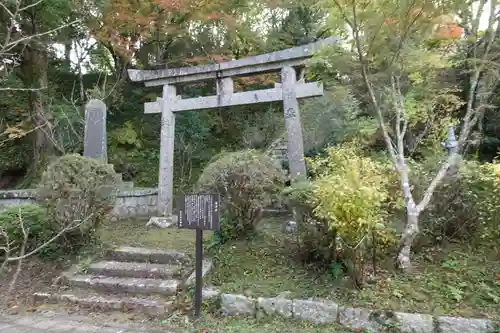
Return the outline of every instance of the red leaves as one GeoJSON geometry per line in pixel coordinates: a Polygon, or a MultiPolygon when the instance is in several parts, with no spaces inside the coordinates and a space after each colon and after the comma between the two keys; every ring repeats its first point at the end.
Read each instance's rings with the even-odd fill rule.
{"type": "Polygon", "coordinates": [[[172,11],[180,11],[189,7],[189,2],[186,0],[153,0],[153,3],[163,10],[172,11]]]}
{"type": "Polygon", "coordinates": [[[189,63],[191,63],[194,65],[199,65],[212,63],[216,63],[218,64],[227,61],[231,60],[230,56],[223,54],[211,54],[213,55],[208,55],[205,57],[195,57],[185,60],[189,63]]]}
{"type": "MultiPolygon", "coordinates": [[[[456,39],[460,38],[463,34],[463,29],[456,23],[454,19],[446,15],[442,15],[428,22],[434,26],[434,38],[449,39],[456,39]]],[[[398,20],[390,19],[385,19],[383,23],[386,25],[394,26],[400,22],[398,20]]],[[[419,11],[415,11],[415,15],[420,15],[425,18],[425,13],[419,11]]]]}
{"type": "Polygon", "coordinates": [[[461,37],[463,33],[463,28],[461,28],[458,24],[454,23],[448,23],[440,25],[439,25],[436,30],[436,34],[437,34],[439,38],[450,39],[456,39],[461,37]]]}
{"type": "Polygon", "coordinates": [[[219,64],[226,61],[231,60],[228,56],[222,55],[212,55],[210,58],[214,61],[219,64]]]}
{"type": "Polygon", "coordinates": [[[208,13],[206,16],[207,19],[210,20],[216,20],[222,17],[223,16],[222,13],[212,12],[213,13],[208,13]]]}

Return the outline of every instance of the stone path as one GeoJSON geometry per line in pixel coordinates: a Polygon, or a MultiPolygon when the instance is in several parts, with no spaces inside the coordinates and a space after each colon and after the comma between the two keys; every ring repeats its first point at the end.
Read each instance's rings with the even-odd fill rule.
{"type": "Polygon", "coordinates": [[[0,332],[3,333],[161,333],[173,333],[173,331],[164,328],[160,329],[156,328],[152,328],[145,325],[132,324],[128,325],[112,323],[106,323],[87,317],[55,314],[47,315],[40,314],[24,315],[0,315],[0,332]]]}

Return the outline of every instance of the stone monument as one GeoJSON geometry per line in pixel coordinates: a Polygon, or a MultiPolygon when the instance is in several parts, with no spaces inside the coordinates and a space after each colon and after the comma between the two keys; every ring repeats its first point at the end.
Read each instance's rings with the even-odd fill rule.
{"type": "Polygon", "coordinates": [[[106,117],[107,109],[105,103],[100,100],[92,99],[85,105],[85,122],[84,145],[84,156],[87,157],[97,159],[106,164],[107,162],[107,144],[106,121],[106,117]]]}

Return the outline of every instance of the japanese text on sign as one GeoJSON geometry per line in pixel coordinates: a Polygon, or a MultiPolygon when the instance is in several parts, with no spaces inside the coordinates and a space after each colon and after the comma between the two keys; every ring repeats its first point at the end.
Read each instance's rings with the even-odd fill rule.
{"type": "Polygon", "coordinates": [[[178,205],[179,209],[178,224],[178,228],[194,229],[199,228],[203,230],[207,230],[218,231],[220,226],[219,219],[219,194],[187,194],[179,200],[178,205]]]}

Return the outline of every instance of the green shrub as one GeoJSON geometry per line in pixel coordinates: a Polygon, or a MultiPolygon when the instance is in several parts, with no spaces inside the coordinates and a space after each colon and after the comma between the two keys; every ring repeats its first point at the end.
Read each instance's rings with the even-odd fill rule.
{"type": "Polygon", "coordinates": [[[8,241],[12,251],[9,255],[14,256],[18,255],[24,240],[24,235],[22,229],[22,224],[28,236],[25,251],[27,253],[32,251],[49,240],[54,234],[54,225],[49,217],[45,208],[35,204],[24,204],[10,207],[0,212],[0,230],[6,233],[8,240],[4,237],[0,236],[0,247],[6,246],[8,241]]]}
{"type": "MultiPolygon", "coordinates": [[[[495,241],[500,235],[500,165],[492,163],[480,164],[474,161],[464,161],[457,172],[446,178],[434,194],[428,209],[424,211],[421,221],[423,234],[420,238],[420,243],[426,240],[436,243],[455,240],[476,242],[486,240],[495,241]]],[[[430,181],[426,175],[434,174],[432,166],[428,163],[416,166],[420,176],[415,183],[417,191],[422,192],[430,181]]]]}
{"type": "Polygon", "coordinates": [[[464,194],[464,201],[472,203],[477,213],[476,217],[477,229],[476,235],[479,239],[491,241],[497,244],[500,237],[500,164],[496,163],[486,163],[481,165],[466,169],[464,173],[464,177],[467,181],[468,187],[464,194]]]}
{"type": "Polygon", "coordinates": [[[307,181],[294,184],[283,191],[283,196],[288,207],[292,207],[297,224],[298,242],[298,256],[299,260],[305,263],[314,263],[319,265],[319,267],[324,269],[337,262],[341,259],[336,247],[337,235],[336,230],[329,228],[328,222],[315,215],[314,211],[317,203],[314,197],[315,183],[307,181]]]}
{"type": "Polygon", "coordinates": [[[335,263],[339,257],[343,257],[344,262],[348,267],[354,282],[360,286],[363,282],[365,261],[374,249],[374,244],[379,248],[392,246],[394,242],[394,234],[387,224],[387,210],[389,198],[390,170],[387,165],[364,156],[355,146],[347,145],[328,148],[325,154],[309,161],[310,170],[316,177],[308,187],[292,190],[288,196],[295,198],[295,207],[299,206],[302,217],[299,225],[300,251],[310,260],[315,260],[328,267],[335,263]],[[308,209],[303,208],[308,205],[308,209]]]}
{"type": "Polygon", "coordinates": [[[79,221],[83,222],[80,227],[64,235],[63,240],[65,249],[76,249],[85,244],[93,237],[95,229],[107,216],[112,209],[115,201],[118,178],[111,165],[101,163],[97,160],[83,157],[79,155],[67,155],[60,158],[48,166],[37,189],[37,198],[47,209],[49,215],[60,230],[79,221]]]}
{"type": "Polygon", "coordinates": [[[223,215],[221,221],[220,243],[231,239],[236,239],[245,237],[255,230],[262,217],[262,211],[264,207],[270,205],[278,197],[285,180],[284,174],[276,160],[256,150],[246,150],[229,153],[224,153],[215,158],[203,171],[198,181],[198,187],[201,192],[220,193],[223,215]]]}

